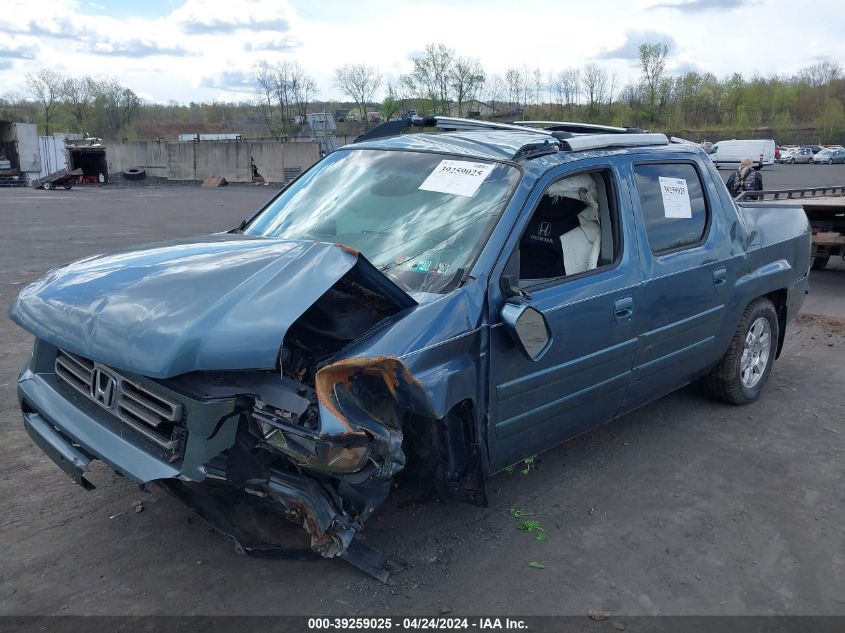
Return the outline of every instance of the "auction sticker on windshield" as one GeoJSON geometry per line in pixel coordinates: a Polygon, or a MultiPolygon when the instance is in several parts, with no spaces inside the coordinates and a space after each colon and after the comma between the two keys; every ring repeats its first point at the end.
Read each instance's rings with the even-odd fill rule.
{"type": "Polygon", "coordinates": [[[689,194],[686,179],[664,177],[660,176],[659,181],[663,202],[665,217],[670,218],[688,219],[692,218],[689,194]]]}
{"type": "Polygon", "coordinates": [[[441,160],[438,165],[417,189],[452,194],[467,197],[472,197],[489,174],[494,168],[494,164],[454,160],[441,160]]]}

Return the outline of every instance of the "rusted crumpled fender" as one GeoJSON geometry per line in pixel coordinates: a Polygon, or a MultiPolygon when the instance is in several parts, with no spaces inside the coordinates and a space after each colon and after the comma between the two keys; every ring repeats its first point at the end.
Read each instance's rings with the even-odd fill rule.
{"type": "Polygon", "coordinates": [[[404,467],[405,457],[402,451],[402,419],[405,412],[431,414],[433,409],[429,396],[421,384],[410,372],[402,360],[396,357],[379,356],[347,358],[325,366],[318,371],[315,378],[315,389],[319,404],[320,426],[322,434],[340,437],[365,433],[373,438],[371,459],[376,465],[377,471],[372,477],[383,480],[389,479],[404,467]]]}

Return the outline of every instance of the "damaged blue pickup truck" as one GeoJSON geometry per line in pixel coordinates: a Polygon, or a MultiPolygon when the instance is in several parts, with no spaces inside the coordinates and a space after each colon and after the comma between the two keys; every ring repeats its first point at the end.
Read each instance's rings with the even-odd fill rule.
{"type": "MultiPolygon", "coordinates": [[[[10,318],[36,337],[33,355],[19,377],[18,393],[26,431],[79,485],[92,487],[85,474],[96,458],[137,484],[159,483],[210,520],[225,524],[234,494],[264,505],[307,529],[312,551],[326,557],[341,556],[378,576],[384,560],[353,537],[386,497],[399,471],[433,482],[443,494],[483,506],[488,475],[576,436],[696,380],[711,395],[737,405],[757,400],[783,347],[786,323],[798,312],[808,288],[810,229],[801,207],[769,207],[759,201],[735,205],[707,156],[695,146],[638,130],[548,122],[504,125],[438,117],[440,131],[366,139],[329,154],[233,231],[96,256],[56,269],[23,290],[10,309],[10,318]]],[[[259,550],[265,542],[227,526],[245,548],[259,550]]]]}

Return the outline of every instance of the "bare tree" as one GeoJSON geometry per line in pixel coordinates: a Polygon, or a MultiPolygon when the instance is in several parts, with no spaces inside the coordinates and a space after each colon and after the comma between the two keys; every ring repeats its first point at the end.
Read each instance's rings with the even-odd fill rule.
{"type": "Polygon", "coordinates": [[[583,75],[583,83],[584,91],[588,99],[588,111],[590,115],[595,115],[598,111],[598,104],[602,103],[607,86],[608,78],[607,71],[602,67],[595,63],[589,63],[585,65],[583,75]]]}
{"type": "Polygon", "coordinates": [[[54,117],[57,104],[65,81],[63,76],[54,70],[47,68],[42,68],[34,73],[27,73],[26,82],[31,96],[37,101],[43,114],[46,131],[46,135],[50,135],[50,124],[54,117]]]}
{"type": "Polygon", "coordinates": [[[367,106],[376,91],[382,85],[382,77],[377,68],[362,64],[347,64],[335,70],[334,85],[353,100],[360,110],[365,127],[368,127],[367,106]]]}
{"type": "Polygon", "coordinates": [[[459,117],[463,116],[463,102],[476,97],[485,80],[485,75],[480,62],[477,58],[469,58],[459,57],[454,60],[449,77],[449,82],[457,103],[458,113],[459,117]]]}
{"type": "Polygon", "coordinates": [[[535,107],[539,109],[542,99],[541,95],[544,86],[542,78],[542,74],[539,68],[535,68],[532,74],[532,78],[533,96],[535,107]]]}
{"type": "Polygon", "coordinates": [[[842,76],[842,66],[837,62],[829,60],[825,60],[801,69],[798,74],[799,79],[804,81],[810,85],[816,87],[824,86],[838,79],[842,76]]]}
{"type": "Polygon", "coordinates": [[[581,73],[577,67],[570,67],[561,73],[562,88],[570,119],[573,115],[573,106],[578,105],[580,97],[581,73]]]}
{"type": "Polygon", "coordinates": [[[294,62],[290,75],[292,99],[294,103],[296,112],[301,122],[304,121],[307,114],[308,105],[313,99],[319,91],[316,81],[309,75],[304,70],[298,63],[294,62]]]}
{"type": "Polygon", "coordinates": [[[412,72],[413,83],[417,88],[419,96],[430,99],[435,113],[443,113],[447,110],[450,93],[452,71],[454,63],[455,51],[442,44],[430,44],[425,47],[423,55],[413,60],[414,68],[412,72]]]}
{"type": "Polygon", "coordinates": [[[497,102],[500,102],[504,93],[504,87],[502,77],[497,74],[493,74],[485,83],[485,91],[486,95],[485,99],[494,111],[497,110],[497,102]]]}
{"type": "Polygon", "coordinates": [[[505,84],[512,115],[515,114],[521,102],[522,94],[522,76],[518,68],[509,68],[505,74],[505,84]]]}
{"type": "Polygon", "coordinates": [[[255,64],[254,69],[258,102],[269,132],[272,136],[277,137],[274,127],[273,116],[273,98],[275,95],[275,76],[273,68],[265,59],[255,64]]]}
{"type": "Polygon", "coordinates": [[[663,43],[652,44],[644,43],[638,47],[639,57],[639,65],[642,73],[642,77],[648,94],[650,108],[654,109],[658,88],[665,74],[665,67],[669,49],[667,44],[663,43]]]}
{"type": "Polygon", "coordinates": [[[522,94],[521,99],[524,106],[522,114],[524,121],[527,108],[533,97],[533,80],[532,73],[524,63],[522,69],[520,72],[521,77],[520,82],[522,90],[522,94]]]}
{"type": "Polygon", "coordinates": [[[282,119],[282,133],[287,136],[288,126],[292,118],[292,113],[294,98],[294,77],[296,74],[295,62],[286,61],[277,63],[273,68],[273,86],[276,100],[278,104],[282,119]]]}

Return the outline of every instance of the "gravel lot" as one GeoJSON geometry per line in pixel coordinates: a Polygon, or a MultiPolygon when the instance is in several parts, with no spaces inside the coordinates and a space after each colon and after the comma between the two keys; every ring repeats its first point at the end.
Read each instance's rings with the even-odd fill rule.
{"type": "MultiPolygon", "coordinates": [[[[226,541],[157,489],[144,493],[100,465],[90,477],[99,488],[89,494],[71,483],[25,436],[15,400],[15,378],[31,347],[31,337],[5,319],[0,319],[0,536],[0,614],[435,614],[446,608],[465,614],[585,614],[592,608],[619,614],[845,614],[845,461],[845,363],[845,268],[841,261],[814,275],[803,316],[789,328],[785,348],[761,401],[741,409],[711,402],[690,387],[540,456],[538,468],[526,474],[502,474],[490,481],[491,505],[487,509],[440,501],[402,484],[364,530],[367,541],[407,567],[382,586],[340,561],[301,562],[261,560],[237,555],[226,541]],[[513,507],[534,514],[550,535],[543,543],[518,530],[506,510],[513,507]],[[542,561],[546,569],[528,568],[529,561],[542,561]],[[142,499],[144,512],[132,510],[142,499]]],[[[0,308],[4,314],[19,288],[59,264],[118,246],[231,228],[273,192],[268,188],[236,187],[209,189],[163,185],[137,188],[80,188],[69,191],[0,190],[0,308]]],[[[767,168],[764,173],[766,187],[845,183],[845,166],[819,167],[798,165],[767,168]]]]}

